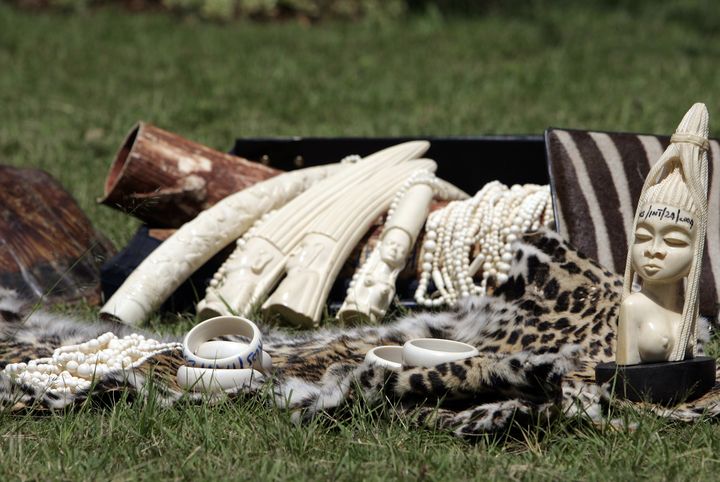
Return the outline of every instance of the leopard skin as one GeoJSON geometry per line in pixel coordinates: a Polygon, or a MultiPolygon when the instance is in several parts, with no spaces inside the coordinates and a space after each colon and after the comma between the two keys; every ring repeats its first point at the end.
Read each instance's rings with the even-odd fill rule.
{"type": "MultiPolygon", "coordinates": [[[[368,404],[395,403],[395,410],[420,425],[444,429],[466,438],[507,429],[510,425],[546,417],[578,416],[601,422],[612,402],[605,387],[594,384],[594,365],[613,359],[617,318],[622,288],[621,278],[575,250],[554,232],[541,231],[526,235],[515,244],[515,255],[507,282],[497,287],[490,296],[469,299],[451,311],[417,312],[383,325],[348,328],[338,327],[298,334],[270,328],[264,330],[264,348],[273,359],[271,405],[288,409],[300,420],[316,415],[319,411],[336,410],[356,399],[368,404]],[[364,363],[366,351],[377,345],[400,345],[409,339],[421,337],[447,338],[472,344],[481,352],[477,357],[427,368],[408,368],[397,372],[364,363]]],[[[20,314],[17,307],[6,307],[9,297],[0,291],[0,314],[6,313],[0,321],[0,364],[46,356],[58,346],[94,337],[109,329],[124,335],[128,328],[68,319],[44,313],[20,314]]],[[[105,395],[127,390],[133,396],[144,396],[151,380],[163,404],[170,405],[183,397],[205,403],[238,393],[230,392],[209,397],[182,391],[175,381],[176,369],[183,363],[181,349],[171,349],[148,358],[128,372],[112,373],[94,385],[94,394],[105,395]]],[[[54,409],[77,403],[88,396],[86,392],[62,399],[52,399],[27,387],[17,387],[0,371],[0,405],[54,409]]],[[[720,415],[720,391],[714,390],[698,400],[668,409],[657,406],[642,406],[659,415],[687,421],[720,415]]],[[[262,379],[242,391],[255,393],[264,387],[262,379]]]]}

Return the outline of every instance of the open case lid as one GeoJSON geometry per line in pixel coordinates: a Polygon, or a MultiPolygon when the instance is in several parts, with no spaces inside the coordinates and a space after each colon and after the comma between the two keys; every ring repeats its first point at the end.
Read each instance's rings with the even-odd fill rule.
{"type": "Polygon", "coordinates": [[[545,156],[544,139],[540,136],[519,136],[453,137],[448,138],[436,137],[341,138],[259,138],[237,139],[231,152],[236,155],[261,162],[283,170],[287,170],[335,162],[351,154],[364,156],[399,143],[414,140],[428,140],[432,145],[424,157],[435,160],[438,164],[437,175],[472,195],[489,181],[497,180],[507,185],[529,183],[548,184],[548,177],[545,156]]]}

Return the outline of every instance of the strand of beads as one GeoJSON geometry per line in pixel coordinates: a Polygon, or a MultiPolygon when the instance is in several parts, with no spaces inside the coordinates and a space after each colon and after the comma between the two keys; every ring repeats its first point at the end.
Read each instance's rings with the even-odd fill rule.
{"type": "Polygon", "coordinates": [[[18,382],[41,391],[47,391],[67,395],[89,389],[94,378],[100,378],[110,372],[129,369],[138,362],[163,350],[182,347],[176,343],[162,343],[152,339],[146,339],[142,335],[132,334],[121,339],[109,332],[96,338],[77,345],[69,345],[56,349],[51,357],[32,360],[27,363],[8,364],[4,369],[5,373],[18,382]]]}
{"type": "Polygon", "coordinates": [[[459,299],[474,295],[484,295],[490,285],[498,285],[507,281],[513,254],[512,243],[520,234],[538,229],[541,225],[553,222],[552,207],[549,186],[527,185],[515,185],[510,188],[496,181],[487,184],[469,200],[451,202],[446,207],[431,214],[426,224],[423,260],[419,282],[415,297],[418,304],[428,307],[444,305],[454,306],[459,299]],[[431,278],[437,291],[428,296],[428,287],[431,278]],[[476,286],[473,276],[481,271],[481,282],[476,286]],[[470,261],[473,251],[478,253],[474,260],[470,261]]]}
{"type": "Polygon", "coordinates": [[[386,217],[386,224],[387,226],[390,222],[400,201],[411,187],[417,184],[426,184],[432,188],[435,196],[442,198],[445,194],[445,193],[437,177],[430,171],[423,169],[413,172],[408,178],[397,192],[391,201],[386,217]]]}

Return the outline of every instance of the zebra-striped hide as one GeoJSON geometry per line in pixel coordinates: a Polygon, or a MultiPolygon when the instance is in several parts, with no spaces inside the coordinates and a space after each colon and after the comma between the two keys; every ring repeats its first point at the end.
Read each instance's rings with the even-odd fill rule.
{"type": "MultiPolygon", "coordinates": [[[[651,167],[659,158],[669,144],[671,137],[625,133],[611,133],[556,129],[548,129],[545,136],[556,220],[560,234],[587,255],[618,273],[624,273],[627,251],[636,207],[644,181],[651,167]]],[[[709,213],[706,243],[701,277],[700,312],[705,316],[713,318],[717,315],[720,297],[720,164],[720,145],[717,140],[711,140],[708,153],[709,175],[709,213]]]]}

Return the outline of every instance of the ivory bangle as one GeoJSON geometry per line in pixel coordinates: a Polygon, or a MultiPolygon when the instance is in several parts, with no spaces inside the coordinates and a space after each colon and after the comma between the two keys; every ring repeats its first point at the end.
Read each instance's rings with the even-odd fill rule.
{"type": "Polygon", "coordinates": [[[460,360],[478,355],[479,353],[476,348],[468,344],[452,340],[429,338],[421,338],[408,341],[403,346],[402,358],[404,366],[428,367],[432,367],[442,363],[460,360]]]}
{"type": "MultiPolygon", "coordinates": [[[[249,345],[246,343],[221,340],[214,340],[202,343],[198,348],[196,352],[196,356],[208,359],[220,359],[230,357],[245,350],[249,345]]],[[[267,374],[272,368],[272,359],[263,349],[262,354],[254,363],[253,368],[267,374]]]]}
{"type": "Polygon", "coordinates": [[[176,377],[178,385],[190,391],[211,393],[249,386],[253,380],[263,380],[263,375],[259,372],[251,368],[241,369],[221,369],[201,368],[182,366],[178,369],[176,377]]]}
{"type": "Polygon", "coordinates": [[[252,367],[262,356],[262,339],[260,331],[256,325],[245,318],[233,316],[222,316],[207,320],[197,325],[188,332],[183,341],[183,349],[184,355],[190,367],[234,369],[252,367]],[[245,336],[250,339],[249,344],[237,344],[238,351],[232,355],[221,358],[207,358],[198,355],[199,348],[202,344],[222,335],[238,335],[245,336]]]}
{"type": "Polygon", "coordinates": [[[402,357],[403,347],[399,346],[385,345],[387,346],[379,346],[374,348],[367,352],[365,359],[367,363],[372,364],[394,370],[398,370],[402,369],[402,357]]]}

